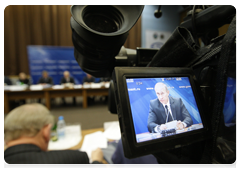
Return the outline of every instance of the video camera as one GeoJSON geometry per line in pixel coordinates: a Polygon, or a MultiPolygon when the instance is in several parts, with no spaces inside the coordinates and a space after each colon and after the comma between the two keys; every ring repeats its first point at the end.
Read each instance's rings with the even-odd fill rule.
{"type": "MultiPolygon", "coordinates": [[[[75,5],[71,7],[71,16],[72,39],[74,46],[74,56],[81,68],[86,72],[96,77],[109,77],[112,79],[109,90],[109,111],[118,114],[125,157],[132,158],[150,154],[156,154],[168,150],[172,150],[203,141],[209,141],[211,137],[211,124],[212,118],[209,113],[207,99],[212,95],[207,92],[208,86],[202,82],[209,82],[209,77],[205,77],[197,76],[198,70],[193,68],[200,60],[204,52],[207,53],[209,48],[218,44],[211,40],[218,36],[217,28],[227,23],[230,23],[236,12],[234,7],[230,6],[200,6],[196,10],[196,6],[193,6],[192,10],[188,12],[188,15],[163,46],[159,49],[155,49],[137,48],[136,50],[123,48],[123,45],[126,40],[129,31],[138,20],[145,6],[112,5],[107,6],[103,5],[99,6],[91,5],[75,5]],[[160,98],[156,99],[157,89],[156,84],[160,83],[165,84],[169,96],[169,101],[171,108],[161,119],[172,117],[171,123],[166,123],[167,129],[161,129],[156,123],[160,118],[154,114],[163,104],[160,98]],[[201,49],[198,39],[200,37],[206,48],[201,49]],[[178,129],[177,124],[180,119],[183,123],[183,127],[178,129]],[[175,113],[174,108],[183,115],[179,116],[175,113]]],[[[160,17],[160,8],[155,12],[155,16],[160,17]]],[[[222,42],[222,38],[218,38],[217,42],[222,42]]]]}

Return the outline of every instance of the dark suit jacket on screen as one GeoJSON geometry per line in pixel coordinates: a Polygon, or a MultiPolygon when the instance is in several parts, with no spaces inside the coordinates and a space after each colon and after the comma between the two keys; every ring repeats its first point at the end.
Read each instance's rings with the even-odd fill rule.
{"type": "Polygon", "coordinates": [[[4,152],[4,158],[6,162],[6,163],[13,164],[89,164],[89,159],[86,153],[87,152],[83,152],[76,150],[70,150],[54,151],[50,151],[46,152],[41,150],[38,146],[31,144],[20,144],[22,145],[17,145],[7,148],[4,152]]]}
{"type": "MultiPolygon", "coordinates": [[[[157,99],[151,100],[150,102],[150,106],[148,120],[148,128],[149,132],[153,132],[155,127],[158,125],[165,124],[166,122],[166,115],[164,107],[160,102],[157,97],[157,99]]],[[[191,126],[193,122],[191,117],[188,111],[182,101],[181,98],[174,98],[170,96],[169,95],[170,105],[171,109],[174,120],[179,120],[186,123],[188,125],[186,126],[191,126]]]]}
{"type": "Polygon", "coordinates": [[[75,82],[73,78],[71,76],[69,79],[69,81],[68,81],[63,77],[61,80],[60,84],[68,83],[72,83],[75,84],[75,82]]]}

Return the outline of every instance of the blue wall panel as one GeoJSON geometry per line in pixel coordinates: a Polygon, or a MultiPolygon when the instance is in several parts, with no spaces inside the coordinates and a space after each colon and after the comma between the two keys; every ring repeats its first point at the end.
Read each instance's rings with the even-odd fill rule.
{"type": "Polygon", "coordinates": [[[37,84],[38,81],[42,74],[42,71],[45,70],[49,73],[49,76],[53,78],[54,84],[60,84],[61,79],[63,76],[63,72],[67,70],[74,79],[76,84],[82,84],[82,80],[86,75],[86,74],[80,67],[76,61],[74,57],[74,48],[72,47],[64,47],[44,46],[28,46],[27,49],[28,53],[29,67],[30,71],[30,75],[32,79],[32,84],[37,84]]]}

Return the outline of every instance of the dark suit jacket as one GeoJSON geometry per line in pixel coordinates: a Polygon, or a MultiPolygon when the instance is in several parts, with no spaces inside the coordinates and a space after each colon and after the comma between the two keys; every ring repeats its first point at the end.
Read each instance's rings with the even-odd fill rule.
{"type": "Polygon", "coordinates": [[[12,83],[10,79],[6,76],[4,76],[4,83],[6,83],[8,85],[12,85],[12,83]]]}
{"type": "Polygon", "coordinates": [[[53,85],[53,81],[51,77],[47,77],[45,80],[43,77],[41,77],[38,82],[38,84],[43,83],[49,84],[53,85]]]}
{"type": "Polygon", "coordinates": [[[70,76],[68,83],[67,81],[64,77],[61,79],[61,80],[60,84],[69,83],[71,83],[75,84],[75,82],[73,78],[71,77],[70,76]]]}
{"type": "Polygon", "coordinates": [[[135,158],[129,159],[124,156],[124,152],[122,142],[122,140],[120,139],[117,145],[117,147],[111,158],[113,163],[116,164],[158,164],[157,160],[154,156],[150,154],[151,155],[147,155],[135,158]]]}
{"type": "Polygon", "coordinates": [[[88,83],[95,82],[95,78],[93,77],[92,77],[89,79],[88,77],[84,77],[83,79],[83,83],[87,82],[88,83]]]}
{"type": "MultiPolygon", "coordinates": [[[[166,115],[164,107],[160,102],[157,97],[157,99],[151,100],[150,102],[150,106],[148,120],[148,128],[149,132],[153,132],[155,127],[158,125],[165,124],[166,122],[166,115]]],[[[193,122],[191,117],[188,111],[182,101],[181,98],[174,98],[170,96],[169,95],[170,105],[171,109],[174,120],[179,120],[186,123],[188,127],[189,126],[192,125],[193,122]]]]}
{"type": "Polygon", "coordinates": [[[100,78],[99,82],[109,82],[110,80],[110,78],[108,77],[102,77],[104,78],[100,78]]]}
{"type": "Polygon", "coordinates": [[[18,81],[21,83],[28,85],[30,85],[30,83],[29,79],[25,78],[27,79],[21,80],[19,79],[18,81]]]}
{"type": "Polygon", "coordinates": [[[6,162],[6,163],[13,164],[89,164],[89,159],[86,153],[87,152],[83,152],[76,150],[70,150],[54,151],[50,151],[46,152],[41,150],[38,146],[31,144],[20,144],[22,145],[17,145],[7,148],[4,152],[4,158],[6,162]]]}

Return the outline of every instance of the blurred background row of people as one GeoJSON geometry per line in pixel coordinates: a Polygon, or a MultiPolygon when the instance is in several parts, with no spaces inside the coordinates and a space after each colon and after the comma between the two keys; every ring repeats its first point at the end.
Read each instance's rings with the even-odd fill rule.
{"type": "MultiPolygon", "coordinates": [[[[41,84],[43,85],[47,84],[54,85],[52,77],[50,77],[47,71],[43,71],[42,73],[42,77],[40,77],[37,84],[41,84]]],[[[26,85],[30,85],[32,84],[31,81],[24,72],[20,72],[19,75],[18,79],[16,83],[17,85],[21,85],[25,84],[26,85]]],[[[95,82],[95,83],[106,82],[110,81],[110,78],[99,78],[101,79],[97,82],[96,82],[95,77],[91,76],[90,74],[86,74],[86,77],[83,78],[83,82],[81,83],[90,83],[95,82]]],[[[73,77],[71,77],[69,71],[64,71],[63,76],[60,82],[61,85],[68,83],[76,84],[75,83],[75,81],[73,77]]],[[[4,85],[12,85],[14,84],[10,79],[9,77],[5,76],[4,77],[4,85]]]]}
{"type": "MultiPolygon", "coordinates": [[[[16,83],[14,83],[6,76],[4,76],[4,85],[29,85],[29,87],[32,83],[31,79],[27,77],[27,76],[24,72],[20,72],[17,80],[16,83]]],[[[70,87],[74,85],[75,83],[75,81],[73,77],[72,78],[69,71],[64,71],[63,73],[63,77],[61,78],[60,85],[64,85],[66,87],[70,87]]],[[[54,85],[54,83],[52,77],[50,77],[47,71],[43,71],[41,76],[38,81],[37,84],[46,85],[54,85]]],[[[83,79],[83,84],[94,83],[96,83],[96,81],[95,77],[91,76],[90,74],[86,74],[86,75],[83,79]]],[[[89,105],[93,104],[95,100],[95,97],[93,96],[88,96],[87,100],[89,105]]],[[[110,79],[108,78],[100,78],[97,83],[110,81],[110,79]]],[[[18,100],[16,104],[19,105],[25,104],[27,102],[24,100],[18,100]]],[[[103,96],[99,99],[105,102],[107,102],[107,96],[103,96]]],[[[63,105],[67,105],[66,100],[63,96],[61,99],[63,105]]],[[[72,100],[73,105],[76,105],[76,97],[73,97],[72,100]]],[[[41,99],[38,99],[38,103],[42,103],[41,99]]]]}

